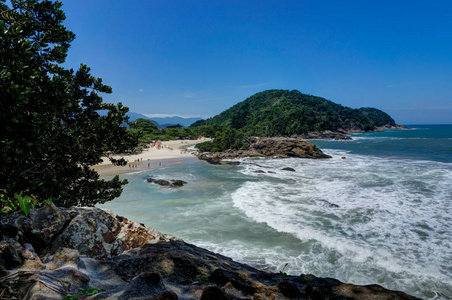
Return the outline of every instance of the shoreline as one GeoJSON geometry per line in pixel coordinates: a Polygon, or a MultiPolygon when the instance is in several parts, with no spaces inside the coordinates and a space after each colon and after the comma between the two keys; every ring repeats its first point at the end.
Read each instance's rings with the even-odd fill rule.
{"type": "Polygon", "coordinates": [[[172,158],[160,159],[156,159],[150,160],[150,164],[148,167],[148,162],[147,160],[142,163],[138,164],[136,168],[129,168],[127,165],[125,166],[101,165],[97,166],[94,168],[98,173],[101,178],[109,177],[112,176],[143,172],[143,171],[161,169],[179,164],[182,164],[189,160],[198,158],[192,154],[192,156],[172,158]]]}
{"type": "Polygon", "coordinates": [[[187,148],[206,141],[211,140],[208,138],[202,138],[195,140],[176,140],[164,142],[161,142],[161,148],[153,147],[145,148],[141,153],[130,155],[123,155],[112,156],[117,159],[123,157],[129,162],[124,166],[114,166],[107,157],[102,157],[103,162],[93,167],[93,169],[102,177],[118,175],[129,173],[139,172],[144,170],[160,168],[181,163],[188,158],[193,158],[197,157],[192,153],[194,151],[187,150],[187,148]]]}
{"type": "MultiPolygon", "coordinates": [[[[114,166],[107,157],[102,157],[102,162],[92,168],[102,177],[126,174],[178,164],[183,162],[184,159],[197,156],[193,154],[194,151],[187,150],[187,148],[206,141],[210,141],[212,139],[203,137],[196,140],[173,140],[164,142],[160,142],[161,146],[158,150],[156,146],[143,149],[142,153],[122,156],[120,155],[112,156],[117,159],[123,157],[128,161],[127,166],[114,166]]],[[[337,140],[353,140],[348,134],[357,133],[361,133],[366,131],[354,130],[349,130],[349,132],[338,131],[310,132],[306,134],[294,135],[294,137],[304,140],[328,140],[332,139],[337,140]]],[[[394,126],[383,126],[376,128],[370,132],[380,132],[392,129],[411,129],[397,124],[394,126]]]]}

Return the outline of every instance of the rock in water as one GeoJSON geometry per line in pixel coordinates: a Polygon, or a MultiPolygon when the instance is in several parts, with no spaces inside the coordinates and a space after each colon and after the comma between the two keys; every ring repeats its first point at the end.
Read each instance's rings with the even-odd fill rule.
{"type": "Polygon", "coordinates": [[[186,184],[188,183],[182,180],[178,180],[172,179],[171,182],[171,187],[181,187],[185,185],[186,184]]]}
{"type": "Polygon", "coordinates": [[[156,184],[163,186],[167,186],[172,188],[177,187],[181,187],[188,183],[186,181],[173,179],[172,178],[171,182],[166,180],[160,179],[154,179],[149,177],[145,180],[148,182],[156,184]]]}
{"type": "Polygon", "coordinates": [[[294,169],[290,167],[286,167],[281,169],[282,170],[288,171],[295,172],[295,169],[294,169]]]}
{"type": "Polygon", "coordinates": [[[161,179],[156,179],[158,180],[154,180],[153,183],[163,186],[169,186],[172,184],[169,181],[161,179]]]}

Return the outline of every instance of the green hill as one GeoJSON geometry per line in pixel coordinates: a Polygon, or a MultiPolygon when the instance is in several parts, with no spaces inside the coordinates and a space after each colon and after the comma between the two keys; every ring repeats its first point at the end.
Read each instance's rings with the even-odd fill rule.
{"type": "Polygon", "coordinates": [[[388,125],[392,126],[396,125],[393,119],[387,114],[380,110],[373,108],[365,108],[355,109],[343,106],[323,98],[304,94],[296,90],[268,90],[256,94],[224,111],[218,115],[208,119],[196,122],[192,126],[208,125],[213,126],[223,126],[239,130],[247,135],[264,136],[280,136],[327,130],[345,132],[353,130],[371,131],[378,127],[388,125]]]}

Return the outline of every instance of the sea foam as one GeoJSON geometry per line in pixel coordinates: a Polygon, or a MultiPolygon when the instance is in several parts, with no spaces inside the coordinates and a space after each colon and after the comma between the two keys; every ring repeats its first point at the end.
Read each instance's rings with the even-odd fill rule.
{"type": "Polygon", "coordinates": [[[345,281],[368,284],[376,280],[388,288],[401,289],[401,281],[415,290],[418,282],[435,285],[444,295],[452,283],[449,263],[452,256],[452,225],[450,217],[452,212],[450,204],[452,192],[450,180],[452,174],[450,165],[438,162],[429,162],[382,158],[350,154],[345,150],[325,150],[334,157],[329,160],[301,160],[297,159],[279,160],[244,160],[239,172],[259,179],[246,182],[232,194],[233,204],[254,221],[263,223],[281,233],[288,233],[305,243],[305,249],[299,249],[299,261],[295,263],[293,271],[301,265],[309,266],[309,272],[317,271],[316,275],[333,276],[345,281]],[[297,171],[291,172],[280,170],[285,166],[290,166],[297,171]],[[256,173],[262,170],[266,173],[256,173]]]}
{"type": "Polygon", "coordinates": [[[452,299],[452,267],[449,260],[452,255],[452,184],[452,145],[450,141],[452,126],[426,128],[354,135],[352,141],[315,141],[316,145],[333,158],[324,160],[243,158],[238,166],[214,166],[195,160],[163,168],[151,169],[143,173],[122,175],[130,181],[120,198],[99,206],[110,209],[135,221],[142,222],[162,232],[174,235],[186,241],[230,257],[236,260],[278,272],[288,263],[284,271],[290,274],[313,274],[317,276],[337,278],[342,281],[358,284],[379,284],[389,289],[400,290],[423,299],[452,299]],[[167,179],[179,179],[189,182],[183,188],[170,190],[144,181],[148,177],[167,179]],[[295,172],[281,170],[290,166],[295,172]],[[412,137],[429,137],[428,141],[412,137]]]}

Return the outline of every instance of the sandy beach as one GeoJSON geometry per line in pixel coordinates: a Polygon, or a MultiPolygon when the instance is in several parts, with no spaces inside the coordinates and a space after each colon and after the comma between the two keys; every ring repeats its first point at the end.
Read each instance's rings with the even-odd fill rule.
{"type": "Polygon", "coordinates": [[[146,148],[140,153],[132,155],[118,156],[114,156],[115,159],[123,157],[129,162],[126,166],[114,166],[107,157],[103,157],[103,162],[93,167],[102,177],[116,175],[144,170],[151,168],[162,167],[174,164],[181,163],[185,159],[194,156],[191,151],[186,151],[187,148],[196,144],[210,140],[207,138],[201,138],[196,140],[184,140],[166,141],[160,142],[160,147],[157,146],[146,148]]]}

